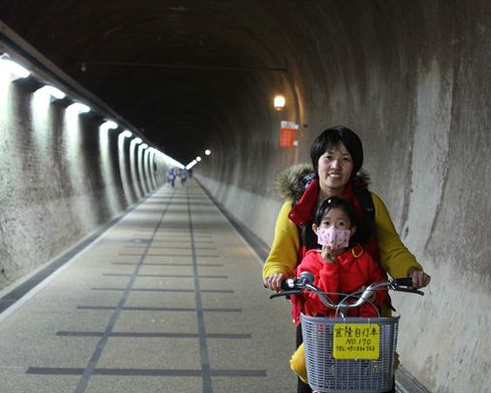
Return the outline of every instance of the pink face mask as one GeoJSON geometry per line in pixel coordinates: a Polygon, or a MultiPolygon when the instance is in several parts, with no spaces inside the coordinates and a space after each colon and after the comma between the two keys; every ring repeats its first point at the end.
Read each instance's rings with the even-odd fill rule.
{"type": "Polygon", "coordinates": [[[342,230],[331,227],[327,228],[323,227],[319,227],[317,231],[318,244],[331,247],[332,250],[348,247],[351,234],[351,230],[342,230]]]}

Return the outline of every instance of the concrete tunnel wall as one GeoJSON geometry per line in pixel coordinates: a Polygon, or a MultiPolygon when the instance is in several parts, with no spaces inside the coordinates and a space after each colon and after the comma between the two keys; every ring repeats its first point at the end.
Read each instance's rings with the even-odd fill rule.
{"type": "MultiPolygon", "coordinates": [[[[490,390],[490,342],[487,337],[491,324],[489,245],[490,190],[490,90],[491,3],[481,2],[440,2],[416,2],[410,9],[402,6],[403,2],[338,2],[334,7],[313,6],[281,20],[281,28],[270,28],[270,41],[276,43],[273,55],[286,61],[287,75],[258,76],[256,89],[248,88],[244,106],[221,117],[224,137],[211,144],[212,153],[195,168],[196,176],[226,209],[267,244],[271,244],[275,219],[281,203],[274,190],[274,178],[280,170],[296,162],[309,162],[309,146],[317,133],[334,124],[348,125],[361,135],[366,153],[364,168],[372,175],[372,188],[386,203],[402,239],[434,279],[424,298],[394,295],[394,303],[402,317],[398,347],[403,365],[433,392],[480,392],[490,390]],[[299,122],[298,147],[290,149],[278,148],[280,120],[299,122]],[[265,106],[282,85],[289,104],[281,113],[265,106]]],[[[163,182],[162,176],[149,184],[141,156],[116,154],[117,141],[109,137],[111,172],[101,163],[101,143],[87,134],[97,135],[99,124],[86,115],[80,118],[79,148],[70,147],[63,119],[64,108],[51,103],[49,120],[38,122],[29,104],[33,94],[25,85],[13,83],[2,89],[1,130],[2,139],[0,200],[1,260],[6,269],[3,286],[66,250],[163,182]],[[39,133],[35,125],[50,132],[39,133]],[[125,168],[118,180],[117,169],[125,168]]]]}
{"type": "MultiPolygon", "coordinates": [[[[168,163],[151,149],[144,149],[131,138],[125,137],[120,129],[109,129],[100,125],[105,121],[102,113],[90,112],[84,115],[72,111],[67,100],[52,101],[51,96],[34,91],[41,86],[19,79],[12,81],[12,75],[4,70],[0,73],[0,178],[2,186],[0,190],[0,258],[1,262],[0,289],[5,287],[49,262],[99,229],[112,219],[120,215],[165,182],[168,163]]],[[[13,52],[8,47],[4,47],[4,52],[13,52]]]]}
{"type": "MultiPolygon", "coordinates": [[[[310,143],[321,131],[333,125],[344,124],[358,132],[364,143],[365,157],[364,168],[372,175],[371,189],[382,197],[404,242],[433,278],[424,298],[409,296],[393,296],[395,305],[402,317],[399,340],[402,364],[433,392],[482,392],[491,390],[489,331],[491,327],[490,256],[491,178],[491,120],[489,115],[491,90],[491,4],[484,2],[420,2],[409,11],[400,2],[364,3],[357,2],[357,12],[327,13],[322,7],[290,20],[282,20],[281,38],[271,35],[279,53],[295,52],[287,60],[288,75],[287,108],[282,112],[259,112],[230,126],[230,143],[223,141],[212,147],[214,154],[197,169],[197,177],[227,210],[268,244],[272,243],[274,223],[281,203],[274,190],[274,179],[279,170],[298,161],[309,162],[310,143]],[[279,147],[279,120],[297,121],[300,125],[298,135],[299,147],[288,149],[279,147]]],[[[269,97],[274,97],[276,85],[269,83],[269,97]]]]}

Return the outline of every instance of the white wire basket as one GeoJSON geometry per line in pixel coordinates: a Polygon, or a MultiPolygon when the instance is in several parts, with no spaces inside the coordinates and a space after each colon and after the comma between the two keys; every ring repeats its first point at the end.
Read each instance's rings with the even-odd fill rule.
{"type": "Polygon", "coordinates": [[[303,339],[305,348],[308,381],[313,390],[325,393],[340,393],[359,392],[380,393],[390,391],[393,386],[394,373],[393,368],[397,339],[397,334],[399,317],[382,318],[337,318],[315,317],[306,316],[302,314],[301,319],[303,339]]]}

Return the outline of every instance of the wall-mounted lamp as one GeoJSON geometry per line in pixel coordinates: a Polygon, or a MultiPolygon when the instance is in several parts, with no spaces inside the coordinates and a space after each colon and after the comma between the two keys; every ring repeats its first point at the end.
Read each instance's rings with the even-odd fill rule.
{"type": "Polygon", "coordinates": [[[10,73],[12,80],[15,80],[21,78],[25,78],[29,76],[31,72],[17,63],[12,60],[6,54],[0,55],[0,68],[6,72],[10,73]]]}
{"type": "Polygon", "coordinates": [[[53,86],[47,85],[45,85],[36,91],[37,94],[40,94],[50,96],[51,98],[58,99],[62,99],[66,97],[66,95],[64,92],[53,86]]]}
{"type": "Polygon", "coordinates": [[[282,95],[276,95],[274,99],[274,108],[279,111],[283,109],[285,107],[286,101],[285,97],[282,95]]]}
{"type": "Polygon", "coordinates": [[[205,151],[205,155],[207,155],[207,156],[211,154],[211,150],[210,149],[206,149],[205,151]]]}
{"type": "Polygon", "coordinates": [[[78,113],[86,113],[90,111],[92,109],[86,105],[79,102],[76,102],[67,107],[67,110],[70,111],[78,113]]]}
{"type": "Polygon", "coordinates": [[[128,130],[126,130],[122,132],[121,135],[125,138],[129,138],[133,136],[132,132],[128,130]]]}

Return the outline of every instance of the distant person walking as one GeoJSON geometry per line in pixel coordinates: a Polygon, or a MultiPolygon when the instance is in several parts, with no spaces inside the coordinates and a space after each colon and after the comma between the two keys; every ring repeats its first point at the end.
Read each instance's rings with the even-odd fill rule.
{"type": "Polygon", "coordinates": [[[176,176],[173,168],[170,168],[167,174],[168,181],[169,181],[172,187],[176,186],[175,185],[175,178],[176,176]]]}
{"type": "Polygon", "coordinates": [[[181,186],[184,186],[188,175],[187,170],[183,168],[180,172],[181,186]]]}

